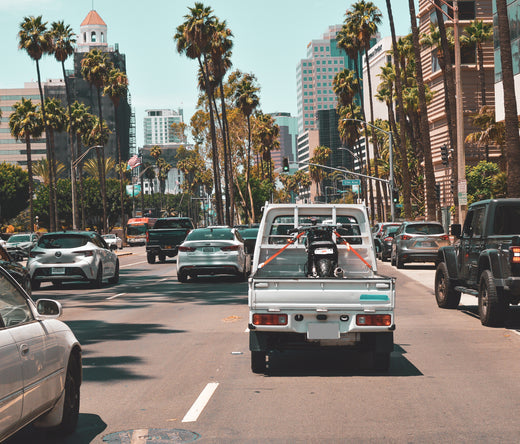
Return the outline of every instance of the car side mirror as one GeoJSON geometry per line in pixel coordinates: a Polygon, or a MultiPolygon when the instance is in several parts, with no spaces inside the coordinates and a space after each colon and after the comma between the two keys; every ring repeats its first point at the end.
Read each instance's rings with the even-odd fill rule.
{"type": "Polygon", "coordinates": [[[36,306],[38,314],[47,318],[57,318],[61,316],[62,312],[62,307],[60,303],[54,300],[48,299],[40,299],[36,301],[36,306]]]}
{"type": "Polygon", "coordinates": [[[462,229],[461,224],[452,224],[450,228],[450,234],[459,239],[460,238],[461,238],[462,229]]]}

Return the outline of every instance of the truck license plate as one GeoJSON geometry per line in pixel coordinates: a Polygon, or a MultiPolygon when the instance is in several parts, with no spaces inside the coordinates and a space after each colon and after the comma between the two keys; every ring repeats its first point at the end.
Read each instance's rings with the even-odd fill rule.
{"type": "Polygon", "coordinates": [[[64,275],[65,273],[65,268],[63,267],[52,267],[52,274],[55,275],[64,275]]]}
{"type": "Polygon", "coordinates": [[[336,323],[308,323],[307,339],[340,339],[339,325],[336,323]]]}

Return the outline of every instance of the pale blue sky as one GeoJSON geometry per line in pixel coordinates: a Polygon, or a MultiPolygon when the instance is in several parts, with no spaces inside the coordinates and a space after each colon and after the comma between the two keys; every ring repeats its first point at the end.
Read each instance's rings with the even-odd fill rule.
{"type": "MultiPolygon", "coordinates": [[[[194,113],[197,96],[196,77],[196,62],[179,55],[176,51],[173,35],[194,1],[174,0],[0,0],[0,42],[2,66],[0,70],[0,88],[23,87],[24,82],[36,80],[36,66],[25,53],[17,49],[17,35],[23,16],[40,15],[49,23],[63,19],[78,34],[80,24],[93,6],[108,26],[107,37],[109,45],[119,44],[119,50],[126,55],[129,88],[136,113],[137,145],[142,147],[144,110],[151,108],[183,108],[186,123],[194,113]]],[[[202,2],[207,6],[211,6],[216,16],[227,22],[234,35],[233,68],[254,73],[260,86],[260,106],[263,112],[289,112],[296,117],[296,88],[295,73],[297,62],[306,56],[306,47],[311,40],[320,38],[330,25],[342,24],[346,11],[354,1],[348,0],[212,0],[202,2]]],[[[407,0],[393,0],[392,4],[397,33],[403,35],[410,31],[410,23],[407,0]]],[[[62,78],[61,67],[53,58],[46,56],[41,63],[42,78],[62,78]]],[[[385,0],[373,0],[383,13],[383,23],[380,29],[382,37],[390,35],[385,0]]],[[[65,64],[68,69],[72,69],[72,59],[65,64]]]]}

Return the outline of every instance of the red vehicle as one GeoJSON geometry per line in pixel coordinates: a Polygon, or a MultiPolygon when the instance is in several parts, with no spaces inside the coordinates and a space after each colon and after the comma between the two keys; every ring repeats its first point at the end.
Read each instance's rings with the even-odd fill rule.
{"type": "Polygon", "coordinates": [[[146,241],[146,233],[149,229],[154,227],[157,218],[143,217],[129,219],[127,225],[127,241],[130,246],[139,245],[145,245],[146,241]]]}

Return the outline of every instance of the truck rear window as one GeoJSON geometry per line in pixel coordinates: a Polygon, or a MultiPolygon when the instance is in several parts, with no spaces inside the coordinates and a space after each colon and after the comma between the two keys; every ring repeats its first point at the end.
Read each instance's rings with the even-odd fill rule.
{"type": "Polygon", "coordinates": [[[499,235],[507,235],[520,234],[520,206],[510,205],[504,205],[502,206],[497,206],[495,212],[493,233],[499,235]]]}
{"type": "Polygon", "coordinates": [[[162,229],[166,228],[171,229],[192,229],[193,227],[191,220],[187,219],[158,219],[154,226],[154,229],[162,229]]]}

